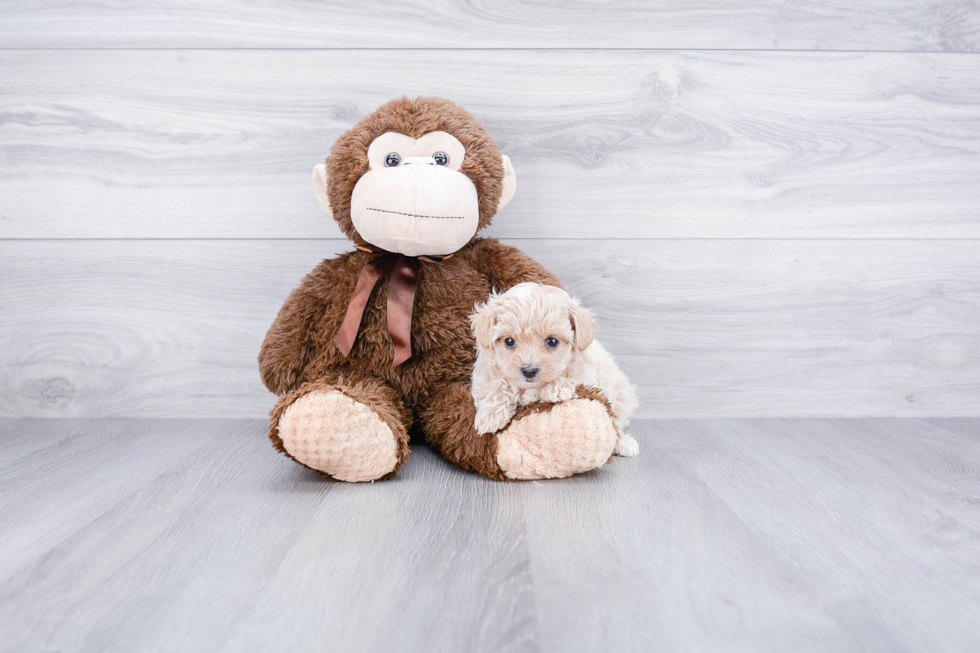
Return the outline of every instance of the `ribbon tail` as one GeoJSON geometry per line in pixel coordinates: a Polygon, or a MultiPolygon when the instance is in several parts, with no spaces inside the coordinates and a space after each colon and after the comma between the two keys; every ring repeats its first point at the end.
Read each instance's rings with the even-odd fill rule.
{"type": "Polygon", "coordinates": [[[394,264],[395,256],[383,256],[366,264],[361,270],[358,277],[355,289],[349,304],[343,321],[334,341],[345,358],[350,354],[357,335],[366,305],[374,288],[382,274],[394,264]]]}
{"type": "Polygon", "coordinates": [[[400,256],[392,269],[389,281],[387,314],[389,334],[394,350],[393,368],[408,360],[412,356],[411,333],[411,327],[415,293],[417,289],[419,264],[417,259],[400,256]]]}

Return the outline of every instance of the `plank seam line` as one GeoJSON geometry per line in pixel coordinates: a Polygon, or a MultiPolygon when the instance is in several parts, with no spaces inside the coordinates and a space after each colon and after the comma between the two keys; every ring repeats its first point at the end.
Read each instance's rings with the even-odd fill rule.
{"type": "Polygon", "coordinates": [[[252,51],[260,52],[277,51],[303,52],[465,52],[698,52],[779,53],[842,54],[898,54],[921,55],[979,55],[980,51],[920,50],[865,50],[843,49],[775,49],[741,48],[668,48],[614,47],[605,48],[587,47],[503,47],[499,48],[487,47],[428,48],[418,47],[391,48],[379,47],[340,48],[294,47],[186,47],[178,46],[156,47],[37,47],[0,47],[0,51],[51,51],[134,51],[160,52],[177,51],[233,51],[237,52],[252,51]]]}
{"type": "MultiPolygon", "coordinates": [[[[934,238],[912,237],[729,237],[638,237],[632,236],[610,237],[555,237],[487,236],[504,241],[575,241],[592,242],[647,241],[651,242],[666,241],[775,241],[798,242],[938,242],[980,242],[980,237],[948,237],[934,238]]],[[[187,242],[326,242],[351,242],[342,237],[318,237],[296,238],[262,237],[249,238],[245,237],[226,238],[220,237],[99,237],[92,238],[26,237],[24,238],[0,238],[0,243],[47,242],[147,242],[164,241],[187,242]]]]}

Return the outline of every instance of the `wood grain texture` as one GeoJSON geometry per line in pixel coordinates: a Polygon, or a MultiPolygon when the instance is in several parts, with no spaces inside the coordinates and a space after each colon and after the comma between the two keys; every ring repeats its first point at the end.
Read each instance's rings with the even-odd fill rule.
{"type": "MultiPolygon", "coordinates": [[[[89,527],[118,501],[128,497],[150,478],[154,478],[181,462],[195,457],[203,444],[216,435],[212,430],[201,430],[199,442],[195,442],[191,432],[185,431],[181,441],[172,440],[173,424],[157,421],[145,427],[129,422],[106,423],[84,420],[58,420],[62,438],[52,442],[43,436],[52,430],[51,425],[41,422],[40,427],[20,421],[3,427],[3,440],[13,446],[31,443],[33,451],[3,465],[3,472],[0,476],[0,493],[3,497],[2,520],[5,524],[0,542],[0,557],[7,561],[4,571],[13,571],[82,528],[89,527]],[[42,436],[35,442],[35,434],[42,436]]],[[[11,579],[0,574],[0,584],[6,585],[11,579]]]]}
{"type": "Polygon", "coordinates": [[[133,5],[91,1],[67,4],[50,0],[19,1],[0,7],[0,46],[11,48],[113,48],[117,47],[194,48],[260,47],[265,48],[653,48],[950,51],[973,52],[980,50],[980,7],[972,0],[922,3],[914,0],[802,3],[789,0],[757,0],[733,5],[719,0],[698,0],[650,3],[625,1],[528,2],[473,2],[460,0],[308,3],[295,0],[271,3],[224,0],[166,2],[159,0],[133,5]]]}
{"type": "MultiPolygon", "coordinates": [[[[193,422],[102,422],[100,454],[82,458],[70,447],[54,446],[16,463],[13,471],[29,478],[8,481],[8,466],[0,475],[20,491],[0,494],[0,522],[5,523],[0,560],[0,622],[2,651],[36,650],[244,651],[400,650],[405,651],[531,651],[536,649],[533,602],[517,485],[490,482],[449,465],[425,449],[415,451],[413,465],[392,482],[357,485],[334,484],[276,454],[267,441],[264,422],[202,420],[193,422]],[[25,546],[25,533],[48,532],[47,539],[25,546]],[[143,446],[140,466],[131,460],[143,446]],[[71,494],[72,505],[63,505],[61,497],[71,494]],[[71,510],[71,521],[56,516],[71,510]]],[[[17,429],[0,428],[2,439],[31,438],[21,424],[17,429]]],[[[71,441],[91,440],[68,426],[71,441]]]]}
{"type": "Polygon", "coordinates": [[[979,419],[959,421],[974,437],[916,419],[804,420],[638,421],[632,429],[642,447],[639,459],[618,459],[594,473],[548,482],[495,483],[453,467],[419,444],[395,481],[356,485],[331,483],[272,452],[261,420],[0,420],[0,448],[60,425],[63,438],[19,460],[0,463],[0,579],[0,651],[321,651],[325,650],[474,651],[705,651],[964,652],[980,648],[980,501],[979,419]],[[45,539],[29,542],[26,534],[47,532],[45,539]]]}
{"type": "Polygon", "coordinates": [[[934,418],[925,420],[928,423],[953,432],[959,435],[964,436],[980,443],[980,430],[975,428],[974,420],[967,418],[934,418]]]}
{"type": "MultiPolygon", "coordinates": [[[[980,414],[980,245],[977,241],[517,240],[512,242],[555,272],[600,317],[600,337],[641,391],[641,417],[752,416],[968,416],[980,414]]],[[[259,382],[256,359],[261,340],[289,291],[320,259],[348,249],[348,241],[0,241],[0,314],[6,316],[0,338],[0,416],[262,417],[274,401],[259,382]]]]}
{"type": "Polygon", "coordinates": [[[907,420],[818,421],[780,420],[770,421],[708,423],[685,431],[687,459],[701,478],[751,530],[795,569],[825,591],[847,595],[859,588],[871,588],[890,598],[874,604],[846,600],[827,606],[829,614],[842,625],[860,630],[856,648],[960,652],[974,649],[980,635],[980,625],[973,616],[980,610],[980,511],[977,500],[980,483],[980,453],[976,440],[907,420]],[[825,546],[813,543],[832,532],[834,541],[825,546]],[[946,635],[938,642],[932,633],[942,630],[946,635]],[[910,606],[916,612],[914,621],[907,616],[910,606]]]}
{"type": "MultiPolygon", "coordinates": [[[[2,429],[9,437],[0,438],[0,465],[7,465],[40,449],[50,447],[56,443],[65,443],[67,440],[65,432],[74,428],[74,423],[62,419],[52,420],[41,420],[26,418],[15,419],[8,418],[3,420],[2,429]],[[29,437],[19,438],[12,436],[23,429],[29,432],[29,437]]],[[[85,420],[76,420],[80,425],[85,420]]]]}
{"type": "MultiPolygon", "coordinates": [[[[980,455],[972,439],[910,420],[654,421],[639,424],[641,456],[634,461],[617,461],[598,476],[575,478],[541,488],[522,485],[529,551],[536,585],[543,637],[552,650],[968,651],[980,642],[980,628],[973,616],[980,608],[980,507],[980,455]]],[[[965,422],[980,430],[976,419],[965,422]]]]}
{"type": "Polygon", "coordinates": [[[174,51],[95,51],[0,51],[0,238],[241,238],[340,237],[337,228],[315,205],[309,173],[339,135],[378,104],[404,93],[448,96],[473,111],[512,159],[519,175],[519,193],[488,233],[507,238],[707,238],[980,238],[980,56],[951,54],[566,51],[400,51],[174,51]]]}

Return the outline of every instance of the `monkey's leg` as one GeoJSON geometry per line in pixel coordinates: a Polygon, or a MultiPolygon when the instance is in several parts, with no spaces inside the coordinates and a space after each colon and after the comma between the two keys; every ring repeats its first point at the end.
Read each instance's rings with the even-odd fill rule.
{"type": "Polygon", "coordinates": [[[444,458],[464,468],[495,480],[507,480],[496,462],[497,439],[495,434],[478,434],[475,427],[476,408],[470,390],[469,382],[448,383],[431,397],[421,412],[420,421],[426,440],[436,448],[444,458]]]}
{"type": "Polygon", "coordinates": [[[336,480],[352,482],[372,481],[391,477],[408,457],[408,429],[411,423],[411,415],[396,391],[381,380],[370,378],[351,379],[337,373],[334,378],[305,384],[298,389],[281,397],[270,416],[270,438],[277,449],[301,464],[336,480]]]}
{"type": "Polygon", "coordinates": [[[604,397],[598,390],[579,387],[575,398],[554,404],[538,403],[518,408],[513,420],[496,434],[479,435],[474,428],[475,409],[466,383],[447,385],[431,399],[422,414],[422,427],[427,440],[447,459],[465,468],[496,480],[524,480],[548,478],[560,478],[595,469],[608,461],[616,444],[617,434],[604,397]]]}

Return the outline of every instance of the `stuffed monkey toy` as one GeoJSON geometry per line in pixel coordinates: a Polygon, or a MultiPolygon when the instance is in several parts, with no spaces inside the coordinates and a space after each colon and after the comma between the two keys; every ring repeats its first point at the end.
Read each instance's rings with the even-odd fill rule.
{"type": "Polygon", "coordinates": [[[522,281],[560,285],[551,273],[519,250],[476,235],[513,196],[517,180],[510,162],[471,114],[444,98],[401,98],[386,103],[342,135],[313,174],[314,192],[322,208],[333,217],[357,249],[320,263],[287,298],[263,343],[258,360],[263,383],[280,398],[271,413],[270,437],[276,449],[297,462],[334,480],[356,482],[390,479],[409,456],[409,432],[418,430],[446,460],[495,480],[513,480],[563,477],[597,468],[611,458],[617,437],[605,398],[594,388],[579,388],[577,396],[561,403],[524,405],[499,432],[483,435],[476,433],[470,383],[476,352],[469,319],[475,303],[486,301],[492,288],[502,292],[522,281]]]}

